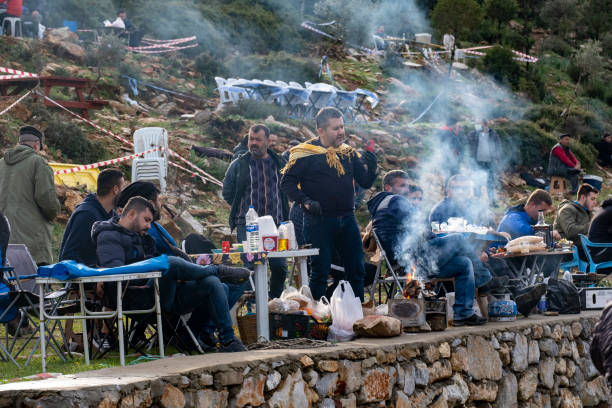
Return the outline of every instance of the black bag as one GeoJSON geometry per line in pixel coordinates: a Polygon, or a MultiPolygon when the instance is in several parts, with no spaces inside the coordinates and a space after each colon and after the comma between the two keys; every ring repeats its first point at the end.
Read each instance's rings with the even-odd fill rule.
{"type": "Polygon", "coordinates": [[[549,279],[546,296],[547,300],[547,309],[551,311],[557,311],[561,314],[579,314],[581,309],[580,299],[578,290],[573,283],[565,280],[549,279]]]}

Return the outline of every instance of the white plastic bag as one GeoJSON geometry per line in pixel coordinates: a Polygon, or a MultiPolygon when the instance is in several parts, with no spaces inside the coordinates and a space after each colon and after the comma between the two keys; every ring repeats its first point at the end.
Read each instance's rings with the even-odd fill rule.
{"type": "MultiPolygon", "coordinates": [[[[312,302],[312,298],[310,298],[301,293],[303,291],[299,291],[294,287],[290,286],[283,290],[282,295],[281,293],[280,299],[285,300],[292,300],[298,302],[300,309],[304,309],[311,306],[312,302]]],[[[304,289],[304,287],[301,288],[304,289]]]]}
{"type": "Polygon", "coordinates": [[[360,299],[356,297],[349,282],[347,281],[340,281],[331,298],[330,303],[330,307],[332,318],[332,324],[329,331],[328,340],[333,341],[349,341],[354,337],[353,324],[358,320],[363,318],[363,313],[360,299]]]}
{"type": "Polygon", "coordinates": [[[318,321],[320,322],[328,320],[331,316],[330,304],[328,299],[324,295],[319,301],[315,301],[314,303],[312,316],[318,321]]]}

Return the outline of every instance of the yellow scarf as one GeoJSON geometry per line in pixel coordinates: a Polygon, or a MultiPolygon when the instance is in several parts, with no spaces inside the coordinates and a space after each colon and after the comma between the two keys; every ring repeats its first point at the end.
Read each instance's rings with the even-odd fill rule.
{"type": "Polygon", "coordinates": [[[337,148],[331,147],[326,148],[321,146],[314,145],[310,143],[312,140],[300,144],[290,149],[290,156],[288,162],[281,172],[283,174],[291,168],[295,164],[298,159],[313,155],[322,154],[326,156],[327,163],[331,168],[335,168],[340,176],[344,175],[345,171],[338,155],[342,158],[351,158],[354,156],[360,157],[360,154],[352,147],[344,143],[337,148]]]}

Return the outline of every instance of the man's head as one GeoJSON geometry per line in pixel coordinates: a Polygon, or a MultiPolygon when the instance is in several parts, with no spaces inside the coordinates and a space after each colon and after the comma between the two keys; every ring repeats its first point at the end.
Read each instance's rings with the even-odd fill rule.
{"type": "Polygon", "coordinates": [[[123,20],[125,20],[126,16],[126,14],[125,10],[118,10],[116,14],[116,16],[122,19],[123,20]]]}
{"type": "Polygon", "coordinates": [[[386,173],[383,178],[383,187],[384,191],[389,192],[393,194],[400,195],[406,195],[409,190],[409,177],[407,173],[401,170],[393,170],[386,173]]]}
{"type": "Polygon", "coordinates": [[[544,190],[540,189],[536,189],[528,198],[526,202],[524,207],[525,211],[530,217],[535,222],[538,218],[538,212],[543,210],[544,214],[551,210],[553,202],[551,197],[549,193],[544,190]]]}
{"type": "Polygon", "coordinates": [[[570,143],[570,135],[568,134],[563,134],[559,136],[559,143],[564,147],[569,147],[570,143]]]}
{"type": "Polygon", "coordinates": [[[129,200],[123,210],[119,223],[123,227],[132,232],[142,235],[148,231],[154,218],[156,211],[152,203],[144,197],[137,196],[129,199],[129,200]]]}
{"type": "Polygon", "coordinates": [[[325,147],[338,147],[345,141],[344,123],[342,113],[337,109],[333,107],[324,107],[316,114],[316,121],[317,131],[321,141],[321,144],[325,147]]]}
{"type": "Polygon", "coordinates": [[[471,180],[466,176],[462,174],[455,174],[449,178],[446,188],[446,195],[449,199],[458,201],[470,199],[472,195],[472,191],[473,187],[471,180]]]}
{"type": "Polygon", "coordinates": [[[137,181],[130,184],[124,188],[118,197],[116,204],[117,208],[122,208],[124,212],[127,204],[131,198],[138,196],[150,201],[154,204],[156,211],[154,220],[158,220],[160,215],[161,207],[161,192],[153,182],[143,181],[137,181]]]}
{"type": "Polygon", "coordinates": [[[577,191],[577,200],[579,204],[587,208],[588,211],[592,211],[596,207],[597,203],[597,198],[599,191],[589,184],[584,183],[580,186],[577,191]]]}
{"type": "Polygon", "coordinates": [[[253,156],[257,158],[265,158],[267,155],[267,151],[269,143],[270,131],[265,125],[261,124],[256,124],[249,129],[247,146],[248,144],[248,149],[253,156]]]}
{"type": "Polygon", "coordinates": [[[24,126],[20,128],[19,135],[19,144],[29,146],[37,152],[39,152],[42,146],[42,140],[43,136],[42,132],[33,126],[24,126]]]}
{"type": "Polygon", "coordinates": [[[462,128],[459,117],[453,114],[452,114],[446,119],[447,127],[448,127],[454,130],[455,132],[459,132],[462,128]]]}
{"type": "Polygon", "coordinates": [[[103,169],[98,176],[97,181],[97,194],[98,198],[103,198],[112,196],[114,204],[116,205],[117,199],[120,193],[126,185],[126,182],[121,171],[114,168],[103,169]]]}
{"type": "Polygon", "coordinates": [[[605,133],[603,136],[603,140],[608,143],[612,143],[612,134],[608,133],[605,133]]]}
{"type": "Polygon", "coordinates": [[[423,199],[423,189],[420,187],[414,184],[410,184],[408,187],[408,192],[406,196],[409,200],[414,202],[417,203],[421,202],[423,199]]]}

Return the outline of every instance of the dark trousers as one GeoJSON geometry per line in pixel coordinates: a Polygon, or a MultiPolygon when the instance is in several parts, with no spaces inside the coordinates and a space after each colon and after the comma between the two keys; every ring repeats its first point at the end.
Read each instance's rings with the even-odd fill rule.
{"type": "Polygon", "coordinates": [[[354,215],[337,217],[323,216],[316,216],[304,213],[304,234],[307,242],[311,243],[314,248],[319,248],[319,255],[312,258],[312,269],[310,279],[310,288],[314,299],[318,300],[325,294],[327,279],[330,273],[331,257],[335,247],[339,252],[345,272],[345,276],[355,293],[363,302],[365,269],[364,264],[364,256],[360,233],[354,215]]]}
{"type": "MultiPolygon", "coordinates": [[[[288,272],[287,263],[285,258],[270,258],[268,261],[271,273],[269,294],[270,298],[278,298],[284,289],[286,277],[288,272]]],[[[236,225],[237,235],[238,242],[246,241],[246,226],[243,224],[236,225]]]]}

